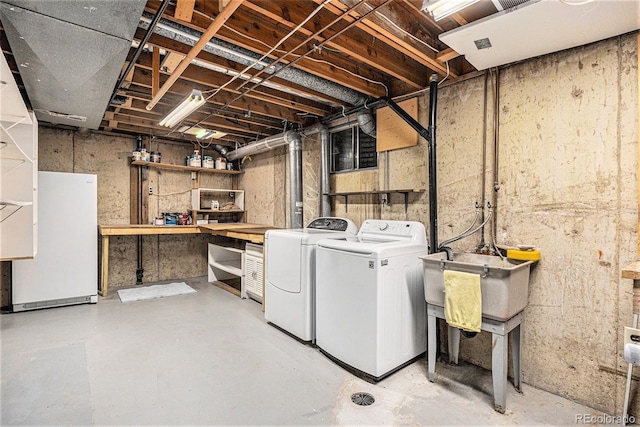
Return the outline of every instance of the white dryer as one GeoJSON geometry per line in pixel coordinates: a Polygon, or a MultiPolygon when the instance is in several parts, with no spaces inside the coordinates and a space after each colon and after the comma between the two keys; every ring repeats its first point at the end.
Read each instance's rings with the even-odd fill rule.
{"type": "Polygon", "coordinates": [[[367,379],[377,381],[415,360],[426,351],[426,307],[423,291],[423,273],[422,260],[418,258],[429,253],[424,224],[412,221],[365,220],[356,238],[345,240],[320,240],[316,253],[316,345],[333,360],[367,379]]]}
{"type": "Polygon", "coordinates": [[[355,236],[358,230],[356,225],[350,219],[328,217],[314,219],[305,229],[268,230],[265,234],[265,319],[303,341],[315,341],[315,285],[316,277],[315,260],[316,242],[325,239],[342,239],[355,236]]]}

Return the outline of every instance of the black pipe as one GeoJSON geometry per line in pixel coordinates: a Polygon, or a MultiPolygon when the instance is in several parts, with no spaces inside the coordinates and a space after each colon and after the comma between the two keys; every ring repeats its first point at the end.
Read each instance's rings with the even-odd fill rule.
{"type": "Polygon", "coordinates": [[[437,93],[438,85],[437,74],[432,74],[430,81],[429,121],[428,123],[429,137],[427,140],[429,145],[428,156],[429,169],[428,170],[429,191],[430,229],[429,233],[430,243],[430,252],[438,252],[438,228],[437,205],[437,176],[436,171],[437,167],[436,156],[436,121],[437,93]]]}
{"type": "Polygon", "coordinates": [[[386,105],[408,124],[421,136],[428,142],[428,161],[429,167],[428,171],[429,191],[429,249],[430,253],[438,252],[438,234],[437,201],[437,176],[436,171],[437,167],[436,156],[436,123],[437,93],[438,85],[437,74],[433,74],[430,79],[428,129],[426,129],[416,120],[391,99],[383,96],[366,107],[371,108],[376,107],[382,104],[386,105]]]}
{"type": "Polygon", "coordinates": [[[156,26],[170,2],[168,1],[163,1],[157,11],[152,20],[146,33],[134,53],[134,54],[125,71],[120,77],[111,96],[109,104],[113,101],[116,96],[119,89],[126,78],[135,65],[146,44],[153,33],[156,26]]]}
{"type": "MultiPolygon", "coordinates": [[[[137,238],[137,258],[136,281],[136,285],[142,285],[144,272],[143,263],[143,240],[141,234],[137,238]]],[[[142,224],[142,202],[143,198],[142,193],[142,170],[143,166],[139,165],[137,173],[137,221],[138,224],[142,224]]],[[[142,137],[138,136],[136,140],[138,149],[142,148],[142,137]]]]}

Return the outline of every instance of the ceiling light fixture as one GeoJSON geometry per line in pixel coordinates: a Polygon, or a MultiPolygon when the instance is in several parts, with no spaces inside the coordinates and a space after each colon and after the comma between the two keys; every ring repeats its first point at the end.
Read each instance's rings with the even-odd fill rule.
{"type": "Polygon", "coordinates": [[[193,135],[198,139],[210,139],[208,138],[218,139],[228,134],[226,133],[215,130],[206,129],[198,127],[192,126],[183,126],[177,130],[178,132],[193,135]]]}
{"type": "Polygon", "coordinates": [[[438,21],[455,13],[479,1],[480,0],[424,0],[421,10],[426,10],[433,16],[435,21],[438,21]]]}
{"type": "Polygon", "coordinates": [[[194,89],[187,97],[164,118],[158,123],[162,126],[171,128],[173,127],[200,107],[206,103],[206,100],[203,96],[202,92],[194,89]]]}

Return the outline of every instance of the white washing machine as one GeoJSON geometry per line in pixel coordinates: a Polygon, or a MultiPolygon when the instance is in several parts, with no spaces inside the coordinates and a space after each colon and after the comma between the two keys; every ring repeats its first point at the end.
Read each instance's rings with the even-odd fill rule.
{"type": "Polygon", "coordinates": [[[265,319],[303,341],[315,341],[315,285],[316,277],[315,260],[316,242],[325,239],[342,239],[355,236],[358,230],[356,225],[350,219],[327,217],[314,219],[305,229],[268,230],[265,235],[265,319]]]}
{"type": "Polygon", "coordinates": [[[426,305],[423,293],[423,270],[421,256],[427,255],[428,247],[424,225],[413,221],[365,220],[356,237],[346,240],[320,240],[316,253],[316,345],[335,361],[367,379],[377,381],[415,360],[426,351],[426,305]]]}

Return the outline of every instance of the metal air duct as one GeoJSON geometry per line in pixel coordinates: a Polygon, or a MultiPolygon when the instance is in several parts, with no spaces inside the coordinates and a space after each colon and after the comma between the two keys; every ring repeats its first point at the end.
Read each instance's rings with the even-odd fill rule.
{"type": "Polygon", "coordinates": [[[374,138],[376,137],[376,122],[371,111],[367,110],[363,110],[357,117],[357,122],[359,127],[362,132],[374,138]]]}
{"type": "Polygon", "coordinates": [[[227,153],[227,160],[236,160],[250,155],[262,153],[287,144],[289,145],[290,165],[290,218],[291,228],[303,228],[303,198],[302,175],[302,147],[300,134],[294,131],[288,131],[283,133],[271,136],[263,139],[255,143],[242,147],[227,153]]]}
{"type": "MultiPolygon", "coordinates": [[[[367,99],[364,94],[301,70],[290,67],[279,73],[277,77],[291,82],[340,100],[351,105],[363,105],[367,99]]],[[[214,37],[205,46],[203,50],[218,56],[246,66],[252,64],[262,56],[214,37]]],[[[201,38],[201,33],[184,26],[162,19],[154,29],[155,33],[179,42],[192,46],[201,38]]],[[[265,59],[254,66],[257,70],[261,70],[267,67],[266,74],[272,74],[285,66],[279,63],[270,67],[271,59],[265,59]]],[[[150,15],[145,13],[140,20],[139,26],[144,29],[148,28],[151,21],[150,15]]]]}
{"type": "Polygon", "coordinates": [[[289,144],[290,166],[290,220],[291,228],[298,229],[303,228],[303,204],[302,171],[302,146],[300,136],[296,133],[297,138],[292,138],[289,144]]]}

